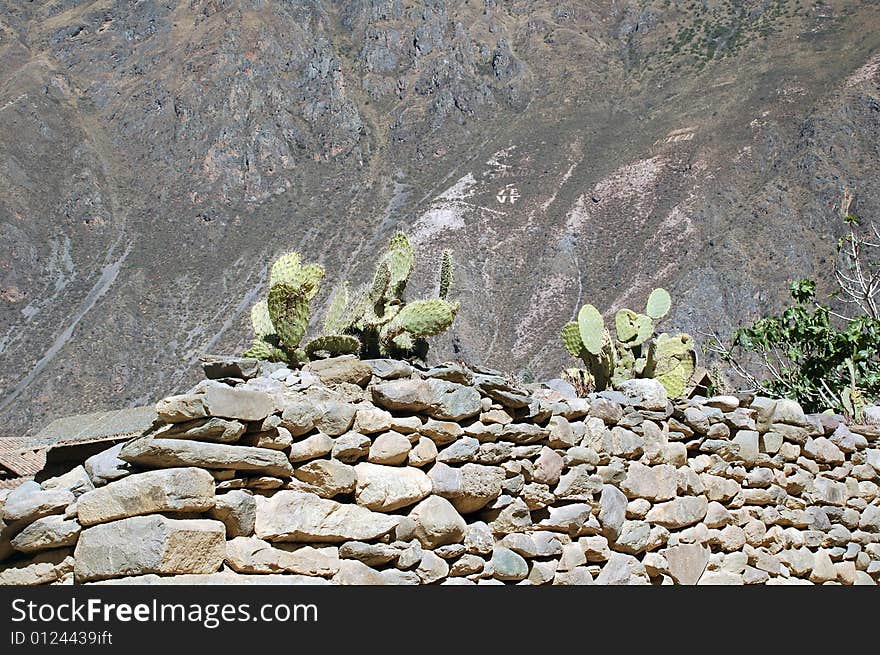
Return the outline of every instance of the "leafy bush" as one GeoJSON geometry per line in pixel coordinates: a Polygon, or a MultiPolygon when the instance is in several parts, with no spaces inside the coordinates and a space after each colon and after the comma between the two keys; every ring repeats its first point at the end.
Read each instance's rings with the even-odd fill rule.
{"type": "Polygon", "coordinates": [[[836,410],[860,421],[865,404],[880,398],[880,317],[877,310],[877,301],[880,294],[880,260],[871,257],[880,247],[880,234],[873,225],[867,233],[861,230],[861,220],[847,213],[844,218],[849,232],[839,240],[835,276],[838,287],[829,300],[857,308],[855,315],[849,316],[817,301],[815,280],[804,279],[791,283],[789,290],[794,303],[779,314],[765,317],[735,331],[730,345],[726,345],[713,334],[703,347],[719,356],[755,391],[772,396],[783,396],[797,400],[808,411],[836,410]],[[756,361],[763,376],[754,372],[756,361]]]}

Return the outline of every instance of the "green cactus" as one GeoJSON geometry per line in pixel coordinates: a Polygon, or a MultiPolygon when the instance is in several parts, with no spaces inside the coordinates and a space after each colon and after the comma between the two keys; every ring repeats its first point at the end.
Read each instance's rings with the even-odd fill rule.
{"type": "Polygon", "coordinates": [[[442,252],[439,276],[439,291],[438,295],[441,300],[446,300],[452,283],[453,275],[453,264],[451,251],[447,249],[442,252]]]}
{"type": "Polygon", "coordinates": [[[640,345],[652,337],[654,330],[654,326],[653,322],[649,316],[637,313],[627,309],[620,309],[615,316],[615,326],[617,334],[617,339],[631,347],[640,345]]]}
{"type": "Polygon", "coordinates": [[[271,320],[266,300],[261,300],[254,304],[251,310],[251,319],[253,330],[257,337],[264,338],[274,334],[275,330],[271,320]]]}
{"type": "Polygon", "coordinates": [[[440,298],[406,303],[403,297],[414,263],[414,251],[406,235],[397,232],[390,241],[388,249],[381,256],[371,283],[353,299],[348,282],[341,283],[329,304],[323,323],[323,334],[309,341],[303,350],[299,345],[307,331],[310,317],[310,302],[317,293],[324,275],[324,268],[316,264],[302,265],[301,256],[295,252],[286,253],[274,262],[270,270],[270,288],[267,300],[258,302],[251,311],[252,324],[258,339],[247,352],[251,356],[287,362],[293,364],[321,356],[357,353],[365,357],[391,356],[395,357],[424,358],[429,347],[424,337],[436,335],[449,328],[459,306],[447,300],[452,277],[452,260],[448,250],[442,254],[440,266],[440,298]]]}
{"type": "Polygon", "coordinates": [[[693,338],[686,334],[671,335],[664,333],[655,338],[649,349],[644,372],[645,377],[651,377],[661,382],[671,398],[681,397],[694,372],[696,364],[696,355],[693,338]]]}
{"type": "Polygon", "coordinates": [[[655,289],[649,296],[645,315],[623,308],[615,314],[616,340],[612,339],[598,310],[591,304],[584,305],[579,312],[577,322],[570,322],[563,327],[562,334],[563,345],[572,356],[582,359],[586,368],[578,379],[587,380],[591,389],[602,390],[636,377],[654,377],[662,383],[671,397],[679,397],[683,392],[694,371],[696,359],[692,338],[687,334],[670,335],[664,334],[652,339],[654,332],[654,322],[667,314],[670,308],[669,294],[664,289],[655,289]]]}
{"type": "Polygon", "coordinates": [[[337,290],[334,294],[324,319],[323,326],[324,332],[328,334],[338,334],[343,332],[348,324],[349,318],[347,314],[350,302],[350,285],[346,280],[337,290]]]}
{"type": "Polygon", "coordinates": [[[436,299],[420,300],[405,305],[388,324],[388,331],[398,333],[407,332],[415,336],[433,336],[442,332],[450,327],[455,317],[456,308],[444,299],[436,299]]]}
{"type": "Polygon", "coordinates": [[[267,303],[270,316],[273,325],[282,345],[289,350],[297,348],[308,326],[310,312],[309,299],[304,290],[285,283],[279,283],[271,287],[267,303]]]}
{"type": "Polygon", "coordinates": [[[651,293],[646,304],[646,313],[651,319],[658,320],[666,316],[671,307],[671,298],[669,293],[663,288],[656,288],[651,293]]]}
{"type": "Polygon", "coordinates": [[[602,350],[605,332],[604,321],[600,312],[592,304],[585,304],[578,313],[578,327],[583,346],[588,352],[594,355],[599,355],[602,350]]]}
{"type": "Polygon", "coordinates": [[[337,334],[326,334],[311,340],[306,346],[304,351],[309,359],[314,359],[321,352],[326,352],[330,357],[348,354],[357,354],[360,350],[361,344],[357,337],[351,335],[337,334]]]}

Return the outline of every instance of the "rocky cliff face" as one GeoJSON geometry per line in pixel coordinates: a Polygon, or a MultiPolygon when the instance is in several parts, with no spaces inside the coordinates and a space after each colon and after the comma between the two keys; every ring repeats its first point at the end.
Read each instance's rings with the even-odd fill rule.
{"type": "Polygon", "coordinates": [[[552,376],[567,359],[557,339],[559,329],[585,300],[607,309],[640,302],[649,288],[663,283],[677,299],[669,329],[727,328],[781,302],[785,280],[802,275],[823,276],[832,247],[837,204],[844,188],[856,189],[856,213],[877,215],[880,17],[876,5],[846,1],[741,5],[642,0],[613,3],[435,1],[412,6],[396,1],[285,3],[242,0],[128,3],[54,0],[40,3],[0,2],[0,406],[4,434],[20,434],[62,414],[148,402],[189,385],[198,377],[197,356],[206,351],[235,352],[247,344],[246,310],[264,285],[266,262],[288,248],[304,250],[331,270],[319,305],[343,277],[364,281],[376,249],[397,229],[407,230],[424,252],[452,247],[462,271],[454,288],[463,308],[452,334],[434,347],[439,358],[456,355],[475,362],[504,360],[521,375],[552,376]]]}
{"type": "Polygon", "coordinates": [[[839,415],[806,415],[796,402],[743,395],[670,401],[659,381],[644,378],[582,399],[562,380],[521,386],[493,370],[448,363],[425,370],[394,359],[361,360],[348,356],[317,361],[297,370],[251,359],[213,360],[204,367],[210,379],[156,404],[158,420],[140,435],[96,455],[62,475],[0,491],[0,584],[98,583],[123,584],[611,584],[878,584],[880,573],[880,406],[867,409],[865,425],[847,425],[839,415]]]}

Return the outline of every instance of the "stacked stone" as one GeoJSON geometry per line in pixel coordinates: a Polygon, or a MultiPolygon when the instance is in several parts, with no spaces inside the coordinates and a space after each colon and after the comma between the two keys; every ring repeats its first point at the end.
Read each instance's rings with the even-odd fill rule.
{"type": "Polygon", "coordinates": [[[835,415],[805,415],[796,402],[741,395],[670,402],[660,384],[652,380],[632,380],[619,389],[580,399],[563,381],[523,386],[496,371],[450,363],[425,370],[400,361],[343,357],[313,362],[299,370],[240,358],[206,362],[208,378],[189,392],[157,403],[158,420],[146,434],[101,453],[60,478],[25,484],[0,498],[0,584],[90,583],[473,584],[876,584],[880,571],[880,408],[871,408],[866,425],[848,425],[835,415]]]}

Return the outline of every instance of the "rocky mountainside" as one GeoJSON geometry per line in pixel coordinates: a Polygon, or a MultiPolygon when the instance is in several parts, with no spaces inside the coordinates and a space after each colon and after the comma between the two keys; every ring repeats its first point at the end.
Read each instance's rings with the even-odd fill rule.
{"type": "Polygon", "coordinates": [[[206,361],[207,378],[188,391],[158,401],[152,427],[50,478],[49,471],[0,494],[0,585],[93,583],[124,584],[358,584],[701,585],[806,584],[877,585],[880,573],[880,406],[868,407],[863,425],[848,425],[840,415],[805,413],[796,401],[743,394],[670,401],[660,381],[632,378],[615,390],[580,397],[562,380],[523,386],[490,369],[445,363],[426,370],[399,360],[342,357],[314,361],[299,370],[244,357],[206,361]]]}
{"type": "Polygon", "coordinates": [[[759,2],[640,0],[581,2],[436,0],[422,4],[387,0],[284,2],[253,0],[122,1],[118,0],[0,0],[0,402],[3,435],[19,435],[63,414],[147,403],[196,381],[199,353],[241,351],[248,342],[247,310],[265,286],[267,263],[286,249],[302,249],[330,271],[317,305],[321,306],[342,277],[365,282],[377,250],[397,228],[411,234],[424,259],[449,246],[460,264],[454,292],[463,305],[454,329],[433,347],[437,357],[504,363],[525,378],[553,376],[568,359],[557,338],[560,327],[587,301],[612,311],[624,303],[641,304],[651,286],[667,286],[676,300],[669,329],[728,328],[782,302],[786,280],[803,274],[823,277],[833,246],[837,205],[845,187],[855,190],[854,212],[880,214],[880,6],[877,2],[774,0],[759,2]]]}

